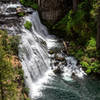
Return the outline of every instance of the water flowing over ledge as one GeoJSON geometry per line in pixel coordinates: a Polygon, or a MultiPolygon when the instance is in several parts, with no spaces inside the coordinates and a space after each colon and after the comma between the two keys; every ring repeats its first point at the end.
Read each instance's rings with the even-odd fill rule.
{"type": "MultiPolygon", "coordinates": [[[[48,83],[48,82],[52,81],[52,77],[55,76],[53,72],[50,68],[51,68],[50,63],[51,63],[50,60],[51,59],[50,56],[52,56],[48,54],[48,49],[54,47],[54,48],[61,45],[55,37],[56,36],[49,35],[47,29],[44,25],[41,24],[38,14],[35,10],[32,14],[24,17],[24,24],[26,21],[30,21],[32,24],[32,29],[30,31],[24,28],[24,26],[22,27],[21,42],[19,53],[19,56],[22,62],[23,69],[25,74],[26,82],[27,85],[30,89],[30,97],[33,98],[38,97],[42,95],[41,89],[45,87],[44,84],[48,83]]],[[[69,81],[74,80],[71,77],[73,73],[77,76],[81,78],[85,75],[84,70],[83,72],[81,68],[78,68],[77,63],[77,61],[72,57],[67,57],[67,55],[65,55],[66,60],[67,64],[67,66],[63,65],[59,65],[64,67],[63,68],[64,73],[62,75],[63,79],[67,80],[67,81],[71,80],[69,81]]]]}
{"type": "MultiPolygon", "coordinates": [[[[46,27],[43,25],[42,25],[37,11],[33,11],[33,13],[20,18],[19,19],[16,15],[16,11],[14,10],[13,13],[11,9],[17,9],[15,8],[23,6],[18,3],[16,4],[5,4],[0,7],[0,16],[3,16],[0,18],[0,22],[5,23],[1,26],[0,27],[3,29],[7,29],[8,33],[10,34],[12,33],[13,35],[20,34],[21,38],[21,43],[19,46],[19,57],[21,61],[24,72],[24,73],[26,84],[29,88],[30,89],[30,93],[29,94],[31,99],[35,99],[38,100],[45,94],[44,91],[44,90],[48,89],[47,92],[50,88],[51,90],[67,92],[66,87],[68,88],[69,87],[69,92],[71,89],[72,88],[71,86],[66,86],[66,84],[62,82],[72,82],[74,81],[72,77],[72,76],[74,72],[75,76],[79,77],[80,79],[84,77],[84,75],[86,75],[82,69],[77,66],[77,62],[73,57],[69,57],[61,52],[61,49],[63,46],[63,44],[59,42],[59,40],[54,36],[49,34],[46,27]],[[62,68],[63,72],[60,77],[59,77],[53,73],[53,71],[57,66],[54,66],[55,61],[56,62],[54,58],[55,54],[51,55],[47,51],[53,48],[56,49],[54,48],[60,49],[57,53],[58,56],[66,58],[65,59],[65,63],[67,64],[63,64],[59,62],[59,66],[62,68]],[[32,23],[32,27],[31,30],[29,30],[25,29],[24,24],[26,21],[30,21],[32,23]],[[61,86],[60,87],[60,82],[63,85],[61,86]],[[4,19],[6,20],[1,20],[4,19]],[[52,63],[52,67],[51,65],[52,63]],[[53,67],[53,70],[52,69],[53,67]]],[[[75,90],[70,91],[78,95],[79,95],[79,92],[75,93],[75,90]]],[[[43,100],[45,100],[44,98],[43,100]]]]}

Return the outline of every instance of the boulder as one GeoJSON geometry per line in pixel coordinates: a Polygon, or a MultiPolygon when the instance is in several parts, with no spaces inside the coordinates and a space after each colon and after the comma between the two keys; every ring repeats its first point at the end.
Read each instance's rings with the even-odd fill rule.
{"type": "Polygon", "coordinates": [[[54,51],[53,50],[49,50],[48,54],[49,53],[50,54],[54,54],[54,51]]]}
{"type": "Polygon", "coordinates": [[[57,68],[52,71],[56,74],[60,74],[63,73],[63,72],[59,66],[57,68]]]}
{"type": "Polygon", "coordinates": [[[63,57],[56,56],[55,59],[55,60],[60,61],[64,61],[66,59],[63,57]]]}
{"type": "Polygon", "coordinates": [[[58,66],[59,64],[59,62],[54,62],[54,66],[58,66]]]}
{"type": "Polygon", "coordinates": [[[16,8],[16,12],[19,13],[24,13],[24,11],[21,7],[17,7],[19,8],[16,8]]]}

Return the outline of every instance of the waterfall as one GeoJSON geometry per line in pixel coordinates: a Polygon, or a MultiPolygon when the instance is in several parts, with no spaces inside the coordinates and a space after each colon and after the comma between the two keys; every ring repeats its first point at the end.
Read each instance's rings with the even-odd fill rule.
{"type": "MultiPolygon", "coordinates": [[[[58,49],[59,48],[61,49],[63,47],[61,43],[59,43],[57,39],[53,35],[49,35],[46,27],[42,24],[41,24],[38,13],[37,11],[33,11],[33,13],[23,18],[24,20],[23,25],[26,21],[30,21],[32,23],[32,27],[31,30],[26,30],[24,26],[22,26],[21,41],[19,52],[19,57],[20,57],[24,72],[26,83],[30,90],[30,97],[33,98],[38,97],[42,95],[40,91],[40,90],[43,86],[43,84],[50,82],[48,81],[53,79],[49,76],[55,76],[53,72],[50,68],[51,68],[50,63],[52,63],[52,65],[55,69],[55,65],[54,67],[53,62],[50,62],[51,56],[53,56],[48,54],[48,49],[51,49],[53,47],[58,49]]],[[[63,67],[63,71],[64,73],[62,75],[63,79],[67,80],[68,81],[73,79],[71,77],[73,73],[77,76],[81,78],[85,75],[84,71],[80,68],[78,68],[77,63],[77,59],[76,61],[73,57],[69,57],[66,55],[64,55],[67,65],[59,64],[60,67],[63,67]]],[[[63,56],[61,52],[59,53],[61,54],[57,53],[61,56],[63,56]]]]}
{"type": "Polygon", "coordinates": [[[47,37],[51,38],[50,37],[48,33],[47,28],[43,25],[41,23],[39,17],[38,12],[34,11],[33,13],[27,16],[26,16],[23,18],[24,20],[23,24],[27,21],[30,21],[32,23],[32,27],[31,30],[24,29],[26,28],[23,25],[21,30],[22,31],[21,38],[21,43],[19,47],[20,48],[19,51],[19,57],[20,57],[24,72],[25,79],[26,81],[26,85],[29,87],[30,91],[30,97],[33,98],[34,96],[38,96],[40,95],[38,91],[38,90],[41,86],[42,83],[48,79],[48,75],[45,75],[49,73],[47,72],[50,71],[50,59],[48,55],[48,50],[47,43],[48,39],[47,37]],[[44,76],[46,77],[43,77],[44,76]]]}
{"type": "Polygon", "coordinates": [[[35,81],[40,77],[46,72],[50,65],[49,66],[47,48],[46,43],[45,39],[46,41],[46,35],[48,35],[48,33],[45,27],[41,24],[39,19],[38,14],[37,12],[33,12],[33,14],[24,18],[24,21],[30,21],[32,23],[32,27],[31,31],[28,30],[23,27],[22,31],[21,42],[19,55],[21,60],[22,60],[22,65],[24,70],[25,68],[25,72],[27,72],[27,74],[25,73],[28,79],[29,78],[31,77],[32,81],[35,81]]]}
{"type": "Polygon", "coordinates": [[[52,82],[53,79],[52,76],[56,76],[51,69],[51,65],[54,70],[57,66],[54,65],[55,62],[59,63],[58,66],[60,66],[62,68],[63,72],[60,76],[64,78],[62,79],[69,81],[69,80],[73,80],[71,76],[72,76],[73,72],[77,77],[82,78],[85,74],[83,70],[77,66],[77,60],[76,60],[72,57],[68,57],[67,55],[62,53],[61,50],[63,47],[63,45],[55,36],[48,34],[47,28],[42,24],[41,23],[39,16],[37,11],[34,11],[28,8],[27,9],[23,7],[23,8],[27,13],[29,9],[29,12],[32,11],[32,14],[29,14],[23,17],[19,18],[18,17],[16,14],[16,8],[20,6],[21,7],[23,6],[19,4],[20,3],[14,4],[10,3],[12,4],[3,4],[0,8],[0,17],[1,15],[0,21],[2,25],[0,27],[2,29],[6,29],[8,32],[8,34],[12,34],[14,35],[19,34],[21,37],[21,42],[19,46],[19,57],[21,61],[22,67],[24,71],[25,82],[28,87],[30,92],[29,95],[32,100],[34,99],[32,98],[38,97],[42,95],[42,92],[40,92],[42,86],[43,88],[44,84],[52,82]],[[59,48],[59,52],[56,52],[57,55],[65,58],[64,62],[59,62],[55,60],[55,54],[49,55],[48,50],[57,48],[56,49],[58,50],[59,48]],[[29,30],[25,29],[24,25],[26,21],[30,21],[32,23],[32,27],[31,30],[29,30]],[[67,65],[65,64],[66,62],[67,64],[67,65]],[[12,9],[14,10],[11,10],[12,9]]]}

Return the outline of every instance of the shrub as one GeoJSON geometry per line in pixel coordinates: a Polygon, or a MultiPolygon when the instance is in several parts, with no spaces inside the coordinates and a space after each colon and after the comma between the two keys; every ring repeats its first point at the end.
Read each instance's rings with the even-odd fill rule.
{"type": "Polygon", "coordinates": [[[14,55],[18,55],[18,51],[19,39],[21,37],[17,36],[12,36],[14,37],[9,38],[9,45],[10,49],[13,53],[14,55]]]}
{"type": "Polygon", "coordinates": [[[36,10],[38,9],[38,4],[34,2],[36,1],[32,0],[20,0],[21,4],[25,5],[23,6],[27,6],[31,7],[36,10]]]}
{"type": "Polygon", "coordinates": [[[100,60],[99,62],[100,56],[100,51],[97,51],[96,48],[96,39],[94,37],[90,37],[90,38],[87,42],[84,47],[82,45],[76,44],[74,43],[76,42],[70,42],[70,46],[71,46],[69,49],[69,54],[77,58],[81,65],[84,69],[87,74],[96,73],[100,73],[100,60]]]}
{"type": "Polygon", "coordinates": [[[38,5],[35,3],[34,3],[30,6],[34,9],[37,10],[38,9],[38,5]]]}
{"type": "Polygon", "coordinates": [[[18,12],[18,16],[22,17],[23,16],[26,14],[24,12],[20,12],[19,14],[18,12]]]}
{"type": "Polygon", "coordinates": [[[91,47],[96,47],[96,41],[92,36],[91,38],[88,42],[88,46],[91,47]]]}
{"type": "Polygon", "coordinates": [[[24,25],[25,28],[29,30],[31,29],[32,25],[33,24],[29,21],[26,21],[26,23],[24,25]]]}
{"type": "Polygon", "coordinates": [[[92,36],[91,38],[87,43],[86,48],[85,52],[86,51],[87,54],[88,52],[88,56],[91,57],[95,57],[96,55],[96,41],[92,36]]]}
{"type": "Polygon", "coordinates": [[[83,66],[81,67],[87,67],[88,69],[89,64],[87,62],[83,61],[79,63],[83,66]]]}

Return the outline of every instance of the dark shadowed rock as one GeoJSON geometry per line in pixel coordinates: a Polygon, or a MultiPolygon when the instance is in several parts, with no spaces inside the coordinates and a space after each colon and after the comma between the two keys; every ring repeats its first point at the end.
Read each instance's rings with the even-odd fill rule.
{"type": "Polygon", "coordinates": [[[61,56],[56,55],[55,60],[60,61],[64,61],[66,59],[63,57],[59,57],[61,56]]]}
{"type": "Polygon", "coordinates": [[[56,22],[57,21],[64,16],[68,9],[69,4],[73,1],[70,0],[34,0],[38,3],[39,7],[39,10],[42,17],[42,19],[43,19],[49,22],[56,22]]]}
{"type": "Polygon", "coordinates": [[[48,53],[50,54],[54,54],[54,51],[53,50],[49,50],[48,53]]]}
{"type": "Polygon", "coordinates": [[[57,68],[52,71],[56,74],[60,74],[63,73],[63,72],[59,66],[57,68]]]}

